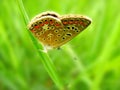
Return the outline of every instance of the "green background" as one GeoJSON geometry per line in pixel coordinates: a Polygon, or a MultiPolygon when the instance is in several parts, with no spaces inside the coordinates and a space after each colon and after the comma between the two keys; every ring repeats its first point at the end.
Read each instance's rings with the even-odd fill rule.
{"type": "Polygon", "coordinates": [[[120,90],[120,9],[119,0],[23,0],[23,4],[21,0],[0,0],[0,90],[120,90]],[[88,16],[92,19],[92,24],[85,30],[72,40],[64,45],[62,46],[60,50],[54,49],[47,52],[43,52],[42,47],[31,34],[27,29],[27,25],[30,19],[31,19],[36,15],[45,11],[55,11],[61,15],[68,14],[80,14],[88,16]]]}

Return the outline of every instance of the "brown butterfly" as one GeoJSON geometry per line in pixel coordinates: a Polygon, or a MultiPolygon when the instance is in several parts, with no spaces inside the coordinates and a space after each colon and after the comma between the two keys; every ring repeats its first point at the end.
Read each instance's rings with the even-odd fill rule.
{"type": "Polygon", "coordinates": [[[61,16],[54,12],[45,12],[43,13],[38,15],[33,18],[30,22],[28,26],[28,27],[32,32],[39,40],[41,42],[46,46],[52,47],[53,48],[57,48],[69,41],[76,36],[87,27],[90,25],[91,21],[88,17],[79,15],[63,15],[61,16]]]}

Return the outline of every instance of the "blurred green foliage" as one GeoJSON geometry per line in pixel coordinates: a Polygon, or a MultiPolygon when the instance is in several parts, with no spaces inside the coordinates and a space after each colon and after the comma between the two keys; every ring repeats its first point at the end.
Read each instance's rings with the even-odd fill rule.
{"type": "Polygon", "coordinates": [[[53,74],[58,75],[57,79],[61,80],[61,87],[57,86],[57,84],[54,80],[54,76],[51,76],[46,67],[44,63],[41,59],[36,48],[31,39],[27,28],[26,21],[24,16],[21,12],[19,6],[19,0],[0,0],[0,90],[59,90],[62,86],[62,90],[120,90],[120,39],[119,41],[120,35],[120,11],[119,0],[23,0],[24,7],[30,19],[35,16],[35,15],[45,11],[54,11],[60,14],[81,14],[89,16],[92,20],[92,24],[84,31],[72,40],[66,44],[62,46],[60,50],[55,49],[51,50],[46,53],[49,57],[53,64],[57,72],[53,74]]]}

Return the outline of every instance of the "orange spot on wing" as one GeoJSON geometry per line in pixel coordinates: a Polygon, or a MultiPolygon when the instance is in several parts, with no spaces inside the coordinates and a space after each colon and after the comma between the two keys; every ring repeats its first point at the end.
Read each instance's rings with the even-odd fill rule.
{"type": "Polygon", "coordinates": [[[82,26],[86,27],[86,24],[84,22],[80,21],[80,25],[82,25],[82,26]]]}
{"type": "Polygon", "coordinates": [[[54,23],[54,21],[50,21],[50,25],[53,25],[54,23]]]}
{"type": "Polygon", "coordinates": [[[73,22],[71,21],[69,21],[69,24],[73,24],[73,22]]]}
{"type": "Polygon", "coordinates": [[[30,31],[35,32],[34,28],[33,30],[30,31]]]}
{"type": "Polygon", "coordinates": [[[83,25],[83,23],[84,22],[80,21],[80,24],[83,25]]]}
{"type": "Polygon", "coordinates": [[[57,23],[54,25],[59,26],[61,25],[57,23]]]}
{"type": "Polygon", "coordinates": [[[44,23],[44,24],[48,24],[50,22],[47,21],[45,22],[44,23]]]}
{"type": "Polygon", "coordinates": [[[37,26],[34,26],[34,28],[38,29],[39,28],[38,24],[37,26]]]}
{"type": "Polygon", "coordinates": [[[42,24],[38,25],[40,26],[44,26],[43,22],[42,24]]]}
{"type": "Polygon", "coordinates": [[[76,21],[74,21],[75,24],[79,24],[78,23],[77,19],[76,21]]]}
{"type": "Polygon", "coordinates": [[[63,24],[68,24],[68,22],[64,21],[63,24]]]}

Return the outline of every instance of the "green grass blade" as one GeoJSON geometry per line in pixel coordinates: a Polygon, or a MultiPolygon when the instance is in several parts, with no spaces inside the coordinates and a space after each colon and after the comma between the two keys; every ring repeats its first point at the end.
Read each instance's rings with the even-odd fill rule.
{"type": "MultiPolygon", "coordinates": [[[[54,82],[58,87],[59,89],[63,89],[61,88],[63,87],[59,77],[53,64],[51,60],[47,54],[47,52],[44,52],[43,48],[44,49],[44,47],[41,47],[43,46],[39,44],[36,40],[31,34],[29,31],[29,33],[31,38],[34,43],[34,44],[38,51],[40,58],[39,58],[42,62],[45,68],[50,76],[54,82]]],[[[24,7],[23,2],[22,4],[22,0],[16,0],[19,7],[19,8],[24,20],[25,20],[25,24],[27,25],[29,21],[29,19],[24,7]]]]}

